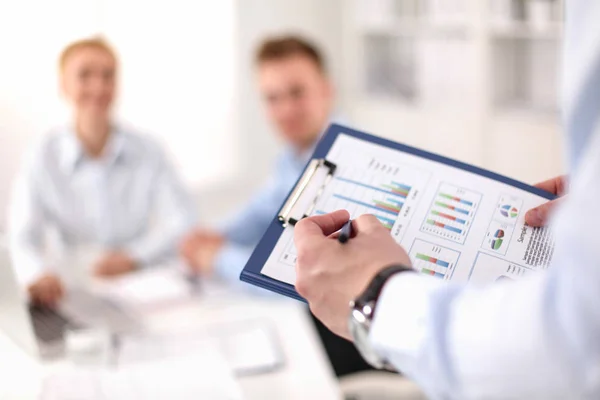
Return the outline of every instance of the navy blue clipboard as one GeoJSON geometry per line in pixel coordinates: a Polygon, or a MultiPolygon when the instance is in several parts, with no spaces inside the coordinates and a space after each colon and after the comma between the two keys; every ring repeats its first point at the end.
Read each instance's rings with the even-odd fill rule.
{"type": "MultiPolygon", "coordinates": [[[[545,191],[527,184],[475,166],[464,163],[419,149],[381,138],[340,125],[332,123],[318,144],[311,158],[316,159],[326,158],[327,154],[337,138],[341,134],[345,134],[361,140],[373,143],[414,155],[460,169],[501,182],[551,200],[556,197],[545,191]]],[[[273,210],[274,217],[269,227],[244,268],[240,276],[241,280],[266,289],[301,301],[306,302],[296,291],[293,286],[262,274],[262,270],[284,229],[276,214],[280,210],[273,210]]]]}

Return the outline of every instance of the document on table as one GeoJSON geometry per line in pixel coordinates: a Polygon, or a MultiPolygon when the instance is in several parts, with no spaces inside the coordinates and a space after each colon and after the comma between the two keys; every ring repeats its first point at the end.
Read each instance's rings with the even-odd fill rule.
{"type": "Polygon", "coordinates": [[[116,369],[90,369],[74,368],[55,373],[46,377],[41,400],[120,400],[153,399],[183,399],[239,400],[243,398],[241,391],[225,362],[217,352],[205,349],[201,357],[172,358],[158,361],[121,366],[116,369]]]}
{"type": "Polygon", "coordinates": [[[107,297],[124,307],[135,310],[153,309],[157,307],[166,306],[179,302],[189,300],[193,294],[194,288],[185,278],[182,272],[173,266],[169,265],[139,271],[109,280],[94,282],[93,289],[96,294],[107,297]]]}
{"type": "Polygon", "coordinates": [[[267,321],[259,320],[245,320],[218,324],[206,327],[202,330],[180,334],[171,334],[122,337],[119,355],[119,364],[123,365],[145,361],[153,361],[168,358],[187,356],[203,357],[206,348],[216,349],[236,376],[254,375],[275,370],[283,366],[285,362],[284,354],[277,336],[276,330],[267,321]]]}
{"type": "MultiPolygon", "coordinates": [[[[342,209],[348,210],[352,219],[364,214],[373,214],[390,233],[394,239],[408,251],[415,269],[424,274],[448,281],[484,283],[515,280],[547,268],[551,262],[554,246],[553,236],[548,228],[533,228],[525,223],[526,211],[546,202],[554,196],[524,184],[478,168],[338,126],[334,125],[329,130],[316,152],[335,167],[328,172],[316,170],[293,206],[300,209],[300,214],[319,215],[342,209]]],[[[279,230],[273,225],[262,241],[272,241],[271,245],[260,245],[247,266],[246,270],[254,268],[249,274],[261,276],[252,283],[274,290],[279,290],[261,282],[272,280],[291,285],[295,283],[295,266],[297,254],[293,239],[294,229],[292,222],[279,230]]]]}

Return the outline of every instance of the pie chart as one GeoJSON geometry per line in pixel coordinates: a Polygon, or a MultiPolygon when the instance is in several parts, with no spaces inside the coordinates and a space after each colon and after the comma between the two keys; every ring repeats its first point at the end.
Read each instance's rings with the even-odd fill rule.
{"type": "Polygon", "coordinates": [[[494,240],[491,241],[491,248],[494,250],[498,250],[501,248],[505,234],[504,230],[500,229],[498,229],[494,234],[494,240]]]}
{"type": "Polygon", "coordinates": [[[503,205],[500,210],[501,213],[504,217],[509,218],[515,218],[518,216],[519,210],[515,207],[511,205],[507,204],[508,205],[503,205]]]}

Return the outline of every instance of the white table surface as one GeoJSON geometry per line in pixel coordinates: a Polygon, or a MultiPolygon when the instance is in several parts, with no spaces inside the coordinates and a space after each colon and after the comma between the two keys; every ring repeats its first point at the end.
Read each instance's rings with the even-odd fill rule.
{"type": "MultiPolygon", "coordinates": [[[[273,324],[285,357],[285,365],[279,370],[266,374],[237,378],[246,399],[274,399],[324,399],[341,399],[341,395],[338,384],[316,332],[303,305],[295,301],[277,297],[263,298],[220,289],[171,307],[144,312],[142,319],[149,332],[178,332],[209,326],[220,323],[255,318],[265,319],[273,324]]],[[[23,352],[0,332],[0,399],[35,399],[39,396],[44,376],[49,373],[65,366],[66,361],[43,364],[23,352]]]]}

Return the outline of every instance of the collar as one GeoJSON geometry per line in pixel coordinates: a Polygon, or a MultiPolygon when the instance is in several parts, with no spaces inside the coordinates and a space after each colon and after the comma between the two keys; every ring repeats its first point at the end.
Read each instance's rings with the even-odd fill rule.
{"type": "Polygon", "coordinates": [[[294,162],[304,165],[304,164],[308,163],[318,144],[330,125],[334,123],[344,123],[344,119],[336,113],[328,118],[325,127],[321,131],[313,144],[306,150],[300,151],[290,146],[289,151],[294,162]]]}
{"type": "MultiPolygon", "coordinates": [[[[84,163],[93,160],[85,152],[85,151],[73,128],[68,128],[60,140],[58,150],[59,154],[60,164],[63,170],[67,173],[74,173],[84,163]]],[[[104,153],[98,160],[107,165],[112,165],[118,162],[127,161],[130,154],[127,143],[127,136],[114,127],[111,131],[104,153]]]]}

